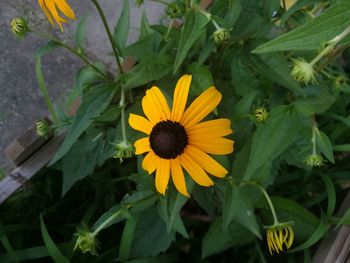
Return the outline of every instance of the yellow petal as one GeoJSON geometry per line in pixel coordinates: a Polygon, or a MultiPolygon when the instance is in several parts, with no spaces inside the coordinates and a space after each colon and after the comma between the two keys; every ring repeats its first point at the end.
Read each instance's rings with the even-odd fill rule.
{"type": "Polygon", "coordinates": [[[157,169],[160,158],[159,157],[155,155],[153,151],[150,151],[144,158],[142,164],[142,168],[148,172],[150,174],[154,172],[157,169]]]}
{"type": "Polygon", "coordinates": [[[233,141],[226,138],[216,138],[208,140],[196,140],[190,137],[189,140],[189,145],[195,146],[196,147],[205,152],[210,154],[221,155],[229,154],[233,152],[233,146],[234,142],[233,141]]]}
{"type": "Polygon", "coordinates": [[[206,117],[208,114],[214,110],[221,100],[222,96],[220,92],[214,87],[210,87],[199,96],[199,97],[195,99],[186,111],[185,111],[181,120],[181,124],[188,128],[196,124],[206,117]]]}
{"type": "Polygon", "coordinates": [[[188,95],[189,90],[192,77],[191,75],[183,75],[178,81],[175,88],[174,93],[174,98],[171,115],[171,120],[175,121],[180,122],[180,121],[182,117],[186,106],[188,95]]]}
{"type": "Polygon", "coordinates": [[[214,184],[213,182],[199,164],[197,163],[196,163],[186,152],[179,157],[178,156],[179,159],[181,164],[189,174],[194,181],[198,184],[202,186],[211,186],[214,184]]]}
{"type": "Polygon", "coordinates": [[[149,137],[146,137],[138,140],[134,143],[135,149],[136,149],[135,154],[142,154],[151,150],[150,146],[149,137]]]}
{"type": "Polygon", "coordinates": [[[145,118],[141,116],[133,114],[130,114],[129,117],[129,125],[134,129],[142,132],[148,135],[150,135],[152,128],[152,124],[145,118]]]}
{"type": "Polygon", "coordinates": [[[170,162],[171,171],[172,179],[176,188],[179,192],[185,196],[189,197],[190,196],[188,193],[185,181],[184,175],[179,159],[171,159],[170,162]]]}
{"type": "Polygon", "coordinates": [[[39,0],[39,4],[45,14],[49,21],[52,26],[55,27],[55,25],[53,21],[53,19],[51,15],[44,2],[44,0],[39,0]]]}
{"type": "Polygon", "coordinates": [[[189,144],[186,148],[186,153],[188,153],[191,157],[194,160],[206,171],[211,174],[217,177],[224,177],[228,173],[226,169],[211,157],[207,154],[197,148],[190,145],[189,144]]]}
{"type": "Polygon", "coordinates": [[[230,129],[231,121],[228,119],[221,118],[223,119],[218,119],[202,122],[195,125],[187,129],[187,133],[189,137],[193,137],[205,139],[212,138],[217,138],[229,135],[233,132],[231,128],[230,129]]]}
{"type": "Polygon", "coordinates": [[[168,184],[170,175],[170,160],[162,159],[160,159],[158,167],[156,173],[156,180],[155,178],[156,187],[157,191],[163,195],[165,195],[166,188],[168,184]]]}
{"type": "Polygon", "coordinates": [[[55,0],[55,3],[61,12],[67,17],[73,20],[77,19],[76,18],[75,15],[73,11],[70,7],[66,1],[67,0],[55,0]]]}
{"type": "Polygon", "coordinates": [[[45,3],[49,11],[56,22],[59,26],[62,32],[64,31],[60,20],[60,17],[57,11],[55,4],[52,0],[45,0],[45,3]]]}
{"type": "Polygon", "coordinates": [[[170,119],[170,110],[165,98],[162,92],[155,86],[150,89],[146,91],[146,95],[144,96],[142,100],[142,104],[143,110],[146,116],[150,121],[153,125],[157,124],[158,122],[163,121],[170,119]]]}

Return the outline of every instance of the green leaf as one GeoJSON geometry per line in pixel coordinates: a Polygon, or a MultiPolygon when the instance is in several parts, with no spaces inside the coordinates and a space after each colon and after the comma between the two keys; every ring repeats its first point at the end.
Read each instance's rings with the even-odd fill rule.
{"type": "Polygon", "coordinates": [[[350,152],[350,144],[345,144],[341,145],[335,145],[331,148],[333,148],[333,151],[344,152],[350,152]]]}
{"type": "Polygon", "coordinates": [[[115,41],[116,45],[123,50],[126,44],[128,39],[129,29],[129,12],[130,14],[129,2],[128,0],[124,0],[123,5],[123,7],[119,18],[115,28],[113,36],[115,41]]]}
{"type": "Polygon", "coordinates": [[[223,212],[223,226],[224,230],[227,230],[229,226],[233,219],[234,219],[241,224],[258,237],[262,239],[258,225],[255,217],[254,210],[253,206],[247,195],[237,186],[231,181],[231,182],[227,184],[226,193],[223,212]]]}
{"type": "Polygon", "coordinates": [[[286,88],[296,93],[303,94],[300,86],[297,81],[293,79],[291,75],[291,71],[288,65],[286,58],[282,54],[278,53],[270,54],[255,55],[249,56],[252,65],[254,65],[255,69],[259,71],[262,75],[268,78],[286,88]]]}
{"type": "Polygon", "coordinates": [[[1,223],[0,221],[0,241],[3,246],[8,254],[9,257],[12,262],[18,263],[19,261],[18,257],[14,250],[13,249],[1,223]]]}
{"type": "Polygon", "coordinates": [[[109,224],[104,225],[102,229],[104,229],[108,228],[112,225],[120,222],[125,218],[124,213],[124,208],[122,208],[120,204],[117,204],[112,207],[106,212],[102,215],[100,217],[91,228],[91,231],[95,231],[98,228],[105,222],[110,218],[113,218],[113,220],[111,220],[107,223],[109,224]]]}
{"type": "Polygon", "coordinates": [[[229,227],[226,231],[222,229],[223,219],[221,218],[216,218],[209,228],[207,232],[204,236],[202,242],[202,259],[207,257],[221,252],[233,246],[239,245],[242,246],[252,241],[255,237],[244,227],[236,222],[232,222],[229,227]]]}
{"type": "MultiPolygon", "coordinates": [[[[38,247],[34,247],[18,250],[15,251],[15,252],[19,260],[24,262],[28,262],[29,260],[33,260],[43,258],[51,256],[50,255],[46,247],[47,246],[36,246],[38,247]]],[[[1,254],[0,257],[0,262],[3,263],[12,263],[14,262],[10,257],[8,254],[1,254]]],[[[66,243],[62,244],[58,244],[57,247],[62,250],[69,251],[73,250],[72,249],[72,244],[70,243],[66,243]]]]}
{"type": "Polygon", "coordinates": [[[75,142],[79,137],[93,122],[91,118],[100,114],[104,111],[111,101],[116,91],[116,87],[109,85],[100,85],[94,87],[90,92],[83,97],[82,103],[78,110],[76,115],[74,118],[73,123],[66,136],[64,141],[59,149],[51,161],[49,165],[51,165],[55,163],[59,160],[68,152],[75,142]]]}
{"type": "Polygon", "coordinates": [[[317,145],[320,150],[324,155],[330,162],[335,163],[334,157],[331,143],[328,137],[324,132],[320,131],[317,128],[316,133],[316,141],[317,145]]]}
{"type": "Polygon", "coordinates": [[[195,63],[192,64],[187,67],[186,73],[187,72],[192,75],[192,78],[190,92],[196,95],[200,94],[205,90],[210,87],[213,86],[214,82],[213,77],[208,67],[206,66],[201,66],[195,63]]]}
{"type": "Polygon", "coordinates": [[[75,34],[75,39],[76,47],[81,50],[85,49],[84,48],[84,45],[85,31],[87,23],[88,15],[86,15],[82,17],[77,27],[75,34]]]}
{"type": "MultiPolygon", "coordinates": [[[[183,235],[183,236],[188,238],[188,234],[183,224],[182,220],[180,216],[180,212],[185,203],[187,202],[188,198],[179,193],[174,187],[168,189],[166,196],[160,196],[158,205],[158,209],[159,213],[167,225],[167,230],[169,234],[173,229],[177,231],[183,235]]],[[[192,190],[193,184],[187,183],[187,188],[190,193],[192,190]]],[[[190,182],[192,180],[186,180],[186,182],[190,182]]]]}
{"type": "Polygon", "coordinates": [[[194,200],[198,203],[201,208],[203,208],[208,215],[214,216],[216,211],[216,204],[212,194],[212,192],[210,189],[206,188],[196,185],[194,185],[192,192],[192,196],[194,200]]]}
{"type": "MultiPolygon", "coordinates": [[[[133,213],[141,212],[145,210],[154,205],[154,204],[158,199],[158,197],[156,193],[150,190],[138,190],[140,191],[136,191],[130,195],[128,194],[124,197],[121,203],[123,205],[129,205],[131,206],[130,211],[133,213]]],[[[149,177],[148,173],[147,176],[149,177]]]]}
{"type": "Polygon", "coordinates": [[[322,44],[332,39],[346,29],[350,24],[350,2],[339,2],[330,7],[326,11],[309,22],[287,33],[259,46],[252,51],[255,53],[261,53],[281,51],[292,50],[314,50],[319,49],[322,44]]]}
{"type": "Polygon", "coordinates": [[[121,262],[124,262],[128,260],[130,251],[132,245],[133,239],[137,224],[138,220],[138,216],[135,217],[133,216],[127,219],[123,230],[120,244],[119,249],[119,258],[121,262]]]}
{"type": "Polygon", "coordinates": [[[328,88],[322,85],[319,86],[310,86],[303,89],[308,97],[303,97],[296,100],[293,104],[297,111],[302,115],[307,117],[316,114],[321,114],[325,112],[332,106],[336,99],[328,92],[328,88]]]}
{"type": "Polygon", "coordinates": [[[62,170],[63,174],[62,193],[62,197],[66,194],[76,182],[92,174],[94,170],[98,160],[99,155],[102,153],[104,145],[101,142],[103,137],[99,134],[93,134],[93,136],[84,135],[76,141],[70,149],[64,156],[62,159],[62,170]]]}
{"type": "Polygon", "coordinates": [[[42,234],[45,244],[50,255],[54,261],[54,262],[59,263],[69,263],[69,261],[61,252],[51,238],[46,228],[45,224],[41,215],[40,214],[41,230],[42,234]]]}
{"type": "Polygon", "coordinates": [[[310,247],[316,243],[324,236],[328,229],[327,221],[327,217],[322,213],[319,225],[315,232],[303,243],[294,248],[288,251],[291,252],[295,252],[299,251],[304,250],[310,247]]]}
{"type": "Polygon", "coordinates": [[[350,218],[350,208],[348,208],[344,215],[342,217],[337,224],[336,227],[337,228],[341,225],[346,224],[350,224],[346,222],[349,222],[350,218]]]}
{"type": "Polygon", "coordinates": [[[161,56],[153,57],[153,56],[143,60],[130,71],[126,74],[121,77],[122,85],[125,90],[129,90],[149,83],[162,78],[169,74],[171,70],[172,61],[169,57],[164,55],[159,55],[161,56]]]}
{"type": "Polygon", "coordinates": [[[325,174],[322,174],[320,175],[326,187],[327,196],[328,200],[327,213],[328,218],[330,218],[332,215],[335,209],[336,203],[336,193],[334,185],[332,181],[329,176],[325,174]]]}
{"type": "Polygon", "coordinates": [[[155,256],[162,252],[165,252],[171,244],[172,241],[175,240],[175,231],[167,232],[167,228],[165,223],[160,217],[155,207],[151,207],[140,214],[141,218],[138,222],[134,235],[133,243],[132,248],[130,251],[130,257],[133,258],[140,257],[155,256]]]}
{"type": "Polygon", "coordinates": [[[139,40],[143,39],[148,36],[152,34],[153,31],[150,26],[147,18],[146,9],[144,9],[141,16],[140,27],[140,33],[139,40]]]}
{"type": "Polygon", "coordinates": [[[249,161],[249,165],[245,173],[244,177],[247,181],[253,174],[270,159],[272,160],[284,152],[293,141],[299,129],[299,119],[297,114],[294,109],[288,106],[278,106],[272,110],[268,119],[265,124],[259,126],[254,136],[249,161]]]}
{"type": "Polygon", "coordinates": [[[114,122],[118,120],[121,112],[121,108],[118,106],[114,106],[110,108],[107,111],[102,114],[91,118],[93,120],[97,122],[114,122]]]}
{"type": "Polygon", "coordinates": [[[188,52],[195,42],[201,35],[205,33],[206,26],[210,20],[209,18],[197,10],[191,10],[187,15],[183,26],[182,27],[181,36],[177,54],[175,59],[173,72],[175,73],[179,68],[184,60],[188,52]]]}

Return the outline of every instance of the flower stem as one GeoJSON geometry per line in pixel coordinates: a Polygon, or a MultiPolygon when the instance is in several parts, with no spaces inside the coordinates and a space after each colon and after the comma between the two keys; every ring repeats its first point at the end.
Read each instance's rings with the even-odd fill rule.
{"type": "Polygon", "coordinates": [[[335,37],[327,43],[328,45],[313,59],[310,63],[312,66],[318,62],[321,58],[329,53],[336,45],[350,33],[350,27],[347,27],[344,31],[335,37]]]}
{"type": "Polygon", "coordinates": [[[312,154],[315,155],[316,155],[316,136],[317,126],[315,118],[315,116],[313,116],[312,132],[312,136],[311,141],[313,149],[312,150],[312,154]]]}
{"type": "Polygon", "coordinates": [[[41,37],[55,42],[64,48],[72,53],[79,58],[84,62],[90,66],[97,72],[102,76],[107,79],[107,75],[104,73],[93,64],[92,64],[86,56],[79,52],[75,49],[64,43],[58,39],[51,35],[47,34],[46,34],[32,30],[29,31],[41,37]]]}
{"type": "Polygon", "coordinates": [[[120,73],[124,74],[124,73],[120,57],[121,52],[119,50],[116,44],[112,35],[109,27],[105,16],[103,11],[99,3],[98,4],[98,0],[91,0],[95,6],[101,18],[108,36],[110,42],[115,56],[116,61],[118,65],[120,72],[120,73]]]}
{"type": "Polygon", "coordinates": [[[254,186],[258,188],[263,194],[269,206],[273,217],[274,223],[273,225],[278,225],[279,223],[279,221],[272,202],[268,194],[264,188],[262,186],[255,182],[251,181],[242,181],[243,184],[249,184],[254,186]]]}
{"type": "Polygon", "coordinates": [[[125,105],[126,107],[125,102],[125,91],[123,87],[121,87],[121,95],[120,104],[119,104],[121,108],[121,116],[122,134],[123,142],[126,143],[127,143],[126,129],[125,118],[125,105]]]}

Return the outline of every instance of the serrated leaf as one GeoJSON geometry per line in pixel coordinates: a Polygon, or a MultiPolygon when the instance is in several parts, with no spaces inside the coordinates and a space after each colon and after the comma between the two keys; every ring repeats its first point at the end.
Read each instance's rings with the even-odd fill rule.
{"type": "Polygon", "coordinates": [[[346,29],[350,24],[350,2],[339,2],[330,7],[323,13],[309,22],[291,31],[257,47],[257,48],[252,51],[255,53],[261,53],[281,51],[292,50],[314,50],[320,48],[320,45],[332,39],[346,29]]]}
{"type": "Polygon", "coordinates": [[[188,52],[195,42],[205,32],[206,26],[209,22],[209,18],[197,10],[191,10],[187,15],[184,24],[182,28],[180,41],[176,57],[175,59],[173,72],[175,73],[179,68],[184,60],[188,52]]]}
{"type": "Polygon", "coordinates": [[[202,259],[207,257],[221,252],[233,246],[239,245],[243,246],[245,244],[249,243],[255,237],[244,227],[235,221],[231,223],[228,230],[224,231],[222,227],[223,222],[223,218],[216,218],[213,222],[204,236],[202,240],[202,259]]]}
{"type": "Polygon", "coordinates": [[[247,195],[237,186],[233,182],[227,183],[226,193],[223,212],[223,226],[224,230],[227,230],[229,226],[233,219],[234,219],[238,222],[246,227],[250,231],[255,235],[261,239],[262,238],[260,232],[259,227],[256,220],[253,206],[247,195]]]}
{"type": "Polygon", "coordinates": [[[265,124],[259,126],[254,136],[249,161],[249,165],[244,175],[245,180],[250,179],[255,172],[262,166],[263,166],[268,159],[272,160],[284,152],[293,141],[299,129],[299,119],[297,114],[294,109],[288,106],[278,106],[272,110],[268,119],[265,124]]]}
{"type": "Polygon", "coordinates": [[[303,89],[308,97],[303,97],[296,100],[293,104],[297,111],[302,115],[307,117],[316,114],[321,114],[325,112],[332,106],[336,99],[328,92],[328,88],[321,85],[319,86],[309,86],[303,89]]]}
{"type": "Polygon", "coordinates": [[[51,238],[46,228],[45,224],[41,215],[40,216],[40,221],[42,237],[43,237],[46,247],[50,255],[54,261],[56,263],[69,263],[69,261],[61,252],[51,238]]]}
{"type": "Polygon", "coordinates": [[[128,39],[129,29],[129,15],[130,11],[129,2],[128,0],[124,0],[123,5],[123,7],[119,18],[115,28],[113,36],[116,44],[119,48],[123,50],[126,44],[128,39]]]}
{"type": "Polygon", "coordinates": [[[93,120],[99,122],[114,122],[118,119],[120,115],[121,109],[119,106],[114,106],[110,108],[105,112],[101,115],[95,116],[91,118],[93,120]]]}
{"type": "Polygon", "coordinates": [[[100,114],[105,110],[114,96],[116,89],[114,86],[108,85],[100,85],[93,88],[87,95],[83,97],[83,101],[77,112],[72,125],[67,134],[64,141],[55,155],[51,161],[49,165],[51,165],[55,163],[63,157],[71,148],[75,142],[79,137],[93,122],[91,118],[100,114]]]}
{"type": "Polygon", "coordinates": [[[122,85],[125,90],[129,90],[146,84],[164,77],[171,72],[172,60],[168,56],[162,55],[154,57],[153,56],[143,60],[130,71],[126,74],[121,77],[122,85]]]}
{"type": "Polygon", "coordinates": [[[335,163],[333,152],[332,145],[328,137],[324,132],[317,130],[316,133],[316,141],[318,148],[330,162],[335,163]]]}
{"type": "Polygon", "coordinates": [[[140,214],[141,218],[138,223],[134,234],[134,238],[131,250],[130,251],[130,257],[133,258],[140,257],[155,256],[160,253],[166,251],[171,244],[172,241],[175,240],[175,231],[167,232],[166,225],[164,221],[160,217],[155,207],[152,207],[144,211],[140,214]]]}
{"type": "Polygon", "coordinates": [[[286,58],[282,54],[278,53],[270,54],[253,55],[249,57],[252,65],[254,65],[255,69],[259,71],[262,75],[268,78],[286,88],[296,93],[303,94],[303,92],[298,82],[292,78],[290,69],[287,62],[286,58]]]}

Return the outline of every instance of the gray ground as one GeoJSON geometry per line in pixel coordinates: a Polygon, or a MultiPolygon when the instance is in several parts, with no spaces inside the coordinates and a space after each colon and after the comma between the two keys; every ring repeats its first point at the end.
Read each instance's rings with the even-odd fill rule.
{"type": "MultiPolygon", "coordinates": [[[[47,111],[39,91],[34,71],[34,60],[33,55],[36,49],[47,42],[31,34],[19,42],[13,36],[9,25],[13,17],[20,16],[28,18],[31,26],[39,31],[54,33],[58,37],[69,43],[72,41],[77,22],[72,22],[64,27],[65,33],[53,29],[39,7],[37,1],[29,0],[0,1],[0,166],[9,168],[10,164],[6,159],[4,151],[11,142],[38,119],[46,115],[47,111]]],[[[56,101],[62,98],[64,93],[73,85],[75,72],[82,66],[82,62],[64,50],[58,50],[43,59],[43,68],[50,94],[56,101]]],[[[86,38],[87,51],[90,57],[106,62],[112,69],[116,67],[112,58],[108,54],[112,52],[103,27],[98,15],[90,1],[67,0],[80,18],[89,12],[89,17],[86,38]]],[[[100,4],[105,11],[109,23],[113,30],[122,6],[123,0],[100,0],[100,4]]],[[[138,25],[142,10],[134,5],[134,1],[130,0],[131,8],[131,27],[130,42],[136,38],[138,25]]],[[[158,21],[162,13],[162,5],[146,0],[147,15],[151,24],[158,21]]]]}

